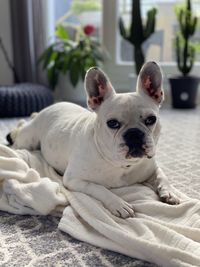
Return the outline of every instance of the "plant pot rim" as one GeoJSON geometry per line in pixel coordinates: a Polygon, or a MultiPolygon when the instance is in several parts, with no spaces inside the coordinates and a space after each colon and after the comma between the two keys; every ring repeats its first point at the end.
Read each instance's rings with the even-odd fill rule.
{"type": "Polygon", "coordinates": [[[171,80],[195,80],[193,79],[198,80],[200,81],[200,77],[195,75],[190,75],[186,76],[180,75],[171,75],[173,76],[169,76],[168,79],[171,80]]]}

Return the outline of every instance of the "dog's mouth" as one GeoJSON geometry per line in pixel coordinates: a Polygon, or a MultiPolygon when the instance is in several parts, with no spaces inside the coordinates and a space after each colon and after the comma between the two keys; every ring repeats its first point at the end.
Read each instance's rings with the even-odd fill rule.
{"type": "Polygon", "coordinates": [[[129,149],[127,153],[126,154],[126,159],[137,158],[146,158],[151,159],[154,155],[150,150],[149,152],[149,148],[145,145],[144,144],[141,148],[135,147],[129,147],[129,149]]]}
{"type": "Polygon", "coordinates": [[[146,145],[142,145],[142,147],[128,146],[126,144],[122,143],[121,145],[120,143],[120,153],[121,153],[125,154],[125,158],[127,159],[142,158],[146,158],[151,159],[154,155],[155,153],[146,145]]]}

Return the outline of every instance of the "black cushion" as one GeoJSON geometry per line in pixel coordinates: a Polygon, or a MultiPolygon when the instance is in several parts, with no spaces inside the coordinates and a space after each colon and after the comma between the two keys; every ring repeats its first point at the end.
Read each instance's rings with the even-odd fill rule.
{"type": "Polygon", "coordinates": [[[37,112],[49,105],[53,103],[53,96],[50,90],[46,87],[42,85],[32,84],[28,83],[24,83],[22,84],[18,84],[11,86],[0,86],[0,117],[19,117],[28,116],[33,112],[37,112]]]}

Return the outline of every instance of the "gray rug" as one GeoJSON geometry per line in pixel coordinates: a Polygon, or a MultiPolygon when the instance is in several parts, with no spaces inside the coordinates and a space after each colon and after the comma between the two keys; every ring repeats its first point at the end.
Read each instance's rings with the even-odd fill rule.
{"type": "MultiPolygon", "coordinates": [[[[116,253],[92,246],[86,243],[81,242],[58,230],[57,227],[59,219],[51,216],[21,216],[0,212],[0,267],[18,266],[36,266],[41,267],[54,266],[59,267],[76,266],[107,267],[114,266],[123,267],[132,267],[136,266],[145,267],[155,267],[155,265],[135,259],[116,253]]],[[[199,179],[200,175],[200,109],[193,111],[183,111],[161,110],[161,119],[163,127],[158,149],[157,158],[172,184],[182,191],[192,197],[200,199],[200,183],[199,179]]],[[[16,120],[0,120],[0,143],[5,142],[3,137],[16,122],[16,120]]]]}

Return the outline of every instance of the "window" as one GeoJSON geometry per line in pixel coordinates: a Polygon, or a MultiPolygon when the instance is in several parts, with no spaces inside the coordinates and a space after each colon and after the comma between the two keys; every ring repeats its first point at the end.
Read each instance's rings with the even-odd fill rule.
{"type": "Polygon", "coordinates": [[[74,28],[81,25],[84,26],[88,24],[93,25],[95,30],[93,34],[97,36],[101,37],[101,27],[102,23],[101,19],[102,15],[102,1],[100,0],[61,0],[57,1],[55,0],[51,0],[51,5],[50,3],[51,9],[50,15],[51,19],[51,29],[50,36],[52,37],[54,34],[55,25],[61,22],[65,24],[69,31],[73,31],[73,27],[74,28]]]}
{"type": "MultiPolygon", "coordinates": [[[[107,72],[114,84],[115,88],[118,88],[118,91],[124,91],[131,90],[131,84],[129,78],[129,73],[134,73],[132,58],[132,53],[133,47],[128,43],[122,39],[119,33],[118,26],[119,17],[122,15],[125,19],[127,27],[129,26],[130,18],[131,0],[103,0],[103,42],[110,55],[110,60],[107,62],[105,67],[107,72]]],[[[154,6],[158,8],[157,15],[157,21],[156,32],[144,45],[147,60],[155,60],[159,61],[163,69],[165,78],[164,83],[166,89],[168,86],[168,75],[175,74],[179,74],[174,60],[175,56],[173,46],[173,36],[177,29],[175,16],[173,8],[176,3],[185,3],[185,0],[141,0],[142,6],[142,14],[144,21],[146,12],[149,8],[154,6]]],[[[192,0],[192,5],[198,17],[200,18],[200,0],[192,0]]],[[[197,62],[193,69],[193,74],[199,74],[200,68],[200,62],[197,62]]],[[[200,36],[200,26],[194,38],[200,41],[199,34],[200,36]]]]}
{"type": "MultiPolygon", "coordinates": [[[[155,33],[151,35],[149,39],[143,44],[143,49],[145,53],[147,60],[151,60],[153,54],[153,59],[160,62],[167,64],[175,61],[175,54],[173,44],[173,39],[177,31],[177,21],[175,13],[175,7],[186,2],[185,0],[157,0],[153,1],[149,0],[141,0],[141,12],[143,21],[145,21],[147,12],[150,9],[154,7],[157,9],[156,22],[156,26],[155,33]]],[[[122,38],[120,36],[119,41],[119,48],[117,58],[117,62],[131,62],[132,60],[133,48],[131,44],[122,38]]],[[[128,29],[130,25],[131,16],[130,16],[132,0],[119,0],[119,16],[122,17],[126,27],[128,29]]],[[[200,0],[192,0],[192,7],[195,15],[200,17],[200,0]]],[[[195,40],[199,40],[200,32],[200,28],[198,28],[195,35],[193,39],[195,40]]],[[[200,60],[200,56],[198,56],[198,60],[200,60]]]]}
{"type": "MultiPolygon", "coordinates": [[[[106,62],[104,68],[110,77],[115,87],[119,91],[126,91],[131,89],[129,77],[129,73],[134,73],[133,61],[132,60],[133,46],[121,38],[118,28],[118,22],[120,15],[124,18],[126,26],[129,27],[130,21],[131,0],[58,0],[48,0],[50,10],[49,10],[51,26],[49,32],[51,39],[54,34],[55,23],[67,13],[72,12],[72,4],[76,3],[73,13],[65,19],[67,24],[76,25],[94,24],[95,30],[94,34],[99,36],[102,40],[103,44],[107,50],[110,56],[106,62]],[[83,3],[87,3],[88,6],[83,7],[83,3]],[[88,13],[87,7],[91,11],[88,13]]],[[[178,73],[176,65],[173,44],[173,36],[177,29],[176,20],[174,13],[174,5],[178,3],[185,3],[185,0],[141,0],[143,21],[145,19],[146,13],[149,8],[153,7],[157,7],[156,26],[156,31],[144,44],[145,55],[147,60],[155,60],[160,62],[164,71],[165,76],[172,74],[178,73]]],[[[198,17],[200,18],[200,0],[192,0],[192,7],[198,17]]],[[[198,56],[199,62],[196,63],[192,73],[199,74],[200,66],[200,56],[198,56]]],[[[199,26],[194,39],[200,41],[200,28],[199,26]]],[[[167,78],[165,81],[168,84],[167,78]]]]}

